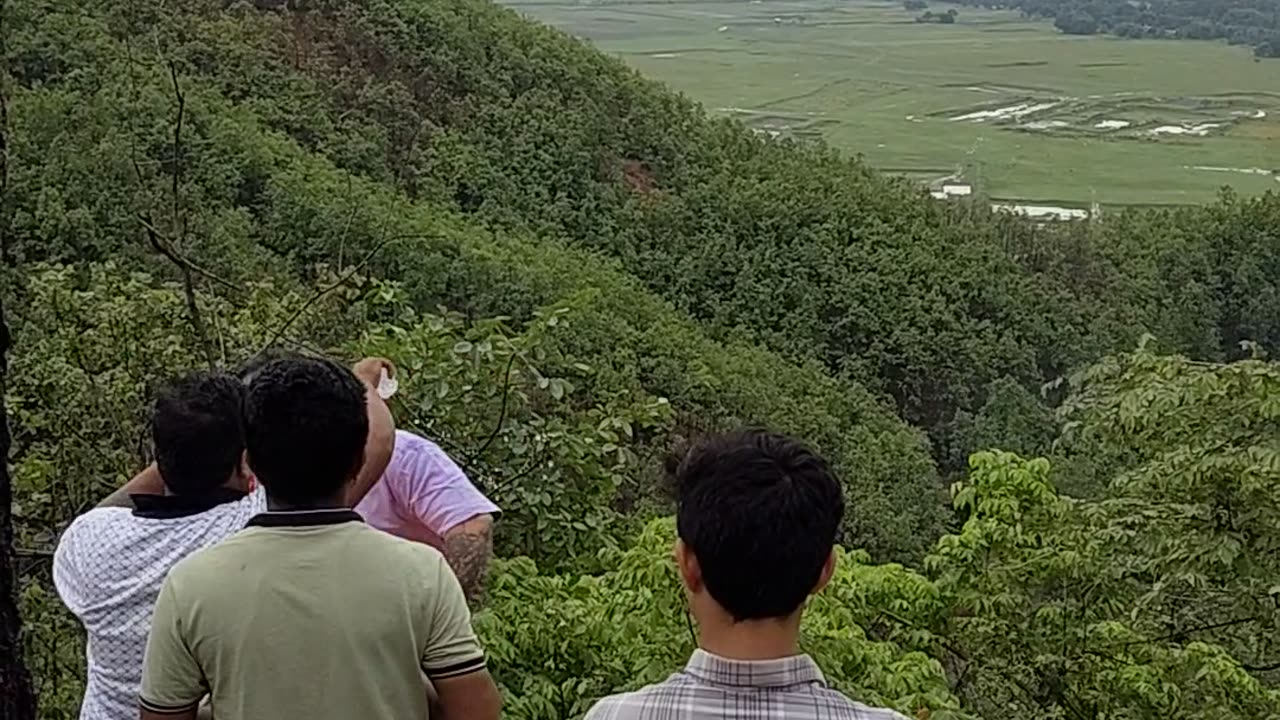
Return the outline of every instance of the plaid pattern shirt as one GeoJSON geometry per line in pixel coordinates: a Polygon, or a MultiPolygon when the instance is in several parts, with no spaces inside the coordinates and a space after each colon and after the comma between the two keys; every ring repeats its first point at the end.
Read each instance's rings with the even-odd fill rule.
{"type": "Polygon", "coordinates": [[[762,661],[739,661],[722,658],[698,649],[693,654],[685,668],[664,681],[635,691],[604,698],[587,713],[586,720],[716,720],[732,718],[743,720],[907,720],[904,716],[889,710],[872,708],[853,701],[828,687],[816,663],[807,655],[762,661]]]}

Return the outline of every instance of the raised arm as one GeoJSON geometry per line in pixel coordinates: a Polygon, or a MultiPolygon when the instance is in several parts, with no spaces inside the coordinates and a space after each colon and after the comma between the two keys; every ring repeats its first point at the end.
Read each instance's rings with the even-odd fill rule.
{"type": "Polygon", "coordinates": [[[366,443],[364,463],[354,483],[349,487],[346,500],[349,507],[354,507],[382,476],[393,455],[395,440],[395,424],[389,408],[376,391],[381,372],[385,367],[390,375],[394,375],[394,365],[387,359],[372,357],[363,359],[353,367],[353,373],[366,386],[366,399],[369,422],[369,431],[366,443]]]}
{"type": "Polygon", "coordinates": [[[134,504],[130,496],[134,494],[143,494],[162,495],[165,490],[164,482],[155,462],[153,462],[128,481],[121,487],[114,491],[98,503],[98,507],[118,507],[133,508],[134,504]]]}

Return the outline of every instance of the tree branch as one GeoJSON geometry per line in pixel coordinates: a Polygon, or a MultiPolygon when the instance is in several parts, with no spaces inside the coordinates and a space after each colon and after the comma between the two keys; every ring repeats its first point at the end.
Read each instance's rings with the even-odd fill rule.
{"type": "Polygon", "coordinates": [[[204,324],[197,300],[191,270],[180,260],[178,255],[162,243],[160,237],[154,228],[153,224],[143,218],[142,223],[147,232],[150,243],[155,250],[175,264],[178,268],[181,275],[189,319],[210,369],[216,367],[216,362],[211,342],[204,324]]]}
{"type": "Polygon", "coordinates": [[[478,450],[468,456],[468,464],[472,463],[483,455],[488,449],[500,433],[506,418],[510,394],[510,379],[514,362],[518,354],[514,347],[511,347],[512,352],[505,369],[502,401],[498,420],[493,430],[478,450]]]}
{"type": "Polygon", "coordinates": [[[179,244],[185,239],[187,229],[185,216],[181,214],[180,209],[181,205],[179,189],[182,163],[181,152],[182,147],[181,140],[182,131],[185,114],[185,97],[181,90],[176,65],[171,58],[168,63],[173,90],[177,103],[177,111],[173,134],[172,171],[172,217],[176,224],[181,216],[181,230],[177,236],[179,244]]]}
{"type": "Polygon", "coordinates": [[[1173,640],[1180,640],[1188,635],[1258,621],[1257,617],[1245,617],[1177,631],[1161,637],[1127,642],[1120,647],[1130,647],[1136,645],[1151,644],[1173,640]]]}
{"type": "Polygon", "coordinates": [[[518,481],[528,476],[548,459],[550,454],[549,450],[544,450],[538,457],[523,468],[520,471],[488,489],[488,493],[495,496],[501,491],[512,485],[518,481]]]}
{"type": "MultiPolygon", "coordinates": [[[[6,68],[0,68],[0,258],[7,266],[12,263],[10,232],[10,226],[7,209],[9,205],[8,188],[8,162],[6,86],[8,77],[6,68]]],[[[4,33],[0,32],[0,58],[4,57],[3,53],[5,49],[3,38],[4,33]]],[[[0,0],[0,12],[3,7],[3,0],[0,0]]]]}
{"type": "Polygon", "coordinates": [[[261,350],[269,348],[281,339],[284,334],[304,313],[318,301],[343,285],[367,265],[382,247],[395,240],[402,239],[401,237],[380,240],[358,263],[332,283],[320,289],[306,301],[272,334],[261,350]]]}
{"type": "MultiPolygon", "coordinates": [[[[189,320],[209,368],[217,367],[216,356],[197,299],[193,271],[223,284],[234,292],[238,292],[237,286],[200,267],[185,257],[180,250],[188,231],[188,220],[183,210],[180,190],[182,171],[182,133],[185,117],[185,96],[181,90],[176,63],[169,59],[168,67],[177,109],[173,132],[171,155],[171,213],[170,224],[175,234],[173,239],[166,238],[157,228],[148,211],[139,214],[139,220],[146,232],[150,244],[154,250],[174,264],[181,276],[189,320]]],[[[136,144],[130,133],[131,160],[139,183],[144,181],[136,150],[136,144]]],[[[130,66],[132,70],[132,56],[130,48],[130,66]]]]}
{"type": "Polygon", "coordinates": [[[193,272],[217,283],[233,293],[238,293],[242,291],[242,287],[197,264],[182,254],[167,241],[163,233],[158,230],[148,215],[140,215],[138,219],[140,223],[149,234],[149,238],[153,247],[178,267],[182,272],[193,272]]]}
{"type": "MultiPolygon", "coordinates": [[[[31,676],[25,663],[22,641],[22,626],[18,597],[18,575],[16,570],[15,537],[12,513],[12,484],[7,462],[0,462],[0,717],[16,720],[34,720],[36,713],[36,703],[31,676]]],[[[0,458],[8,458],[11,440],[4,404],[7,358],[11,337],[0,307],[0,458]]],[[[5,10],[0,0],[0,14],[5,10]]]]}

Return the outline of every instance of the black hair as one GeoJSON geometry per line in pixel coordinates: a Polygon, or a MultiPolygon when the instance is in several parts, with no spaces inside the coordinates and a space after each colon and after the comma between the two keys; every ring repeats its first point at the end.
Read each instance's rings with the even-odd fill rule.
{"type": "Polygon", "coordinates": [[[845,507],[840,483],[823,458],[795,440],[779,434],[755,428],[707,437],[692,447],[677,464],[668,466],[677,500],[677,528],[680,537],[698,561],[707,591],[736,621],[787,617],[800,608],[817,584],[835,543],[845,507]]]}
{"type": "Polygon", "coordinates": [[[245,403],[246,438],[250,465],[273,501],[300,508],[317,506],[335,495],[361,467],[368,429],[365,388],[349,370],[328,360],[304,357],[271,360],[256,372],[248,386],[245,403]]]}
{"type": "Polygon", "coordinates": [[[245,435],[241,416],[244,393],[243,385],[234,377],[225,373],[201,371],[181,377],[160,389],[154,402],[151,421],[151,434],[157,466],[168,489],[176,495],[192,495],[210,491],[226,483],[240,463],[245,446],[245,435]]]}

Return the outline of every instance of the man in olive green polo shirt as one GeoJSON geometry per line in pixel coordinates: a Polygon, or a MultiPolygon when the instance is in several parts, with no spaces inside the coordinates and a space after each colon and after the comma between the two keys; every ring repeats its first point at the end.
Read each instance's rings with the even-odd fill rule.
{"type": "Polygon", "coordinates": [[[367,427],[363,386],[344,368],[319,359],[284,359],[265,366],[246,391],[244,417],[249,464],[266,490],[269,511],[254,518],[243,531],[178,563],[167,576],[156,605],[144,663],[141,702],[143,720],[195,718],[200,700],[208,694],[217,720],[363,720],[427,718],[429,707],[423,672],[435,688],[437,708],[448,719],[496,720],[501,702],[470,624],[470,615],[459,583],[438,550],[366,527],[356,513],[342,506],[344,487],[360,470],[367,427]]]}

